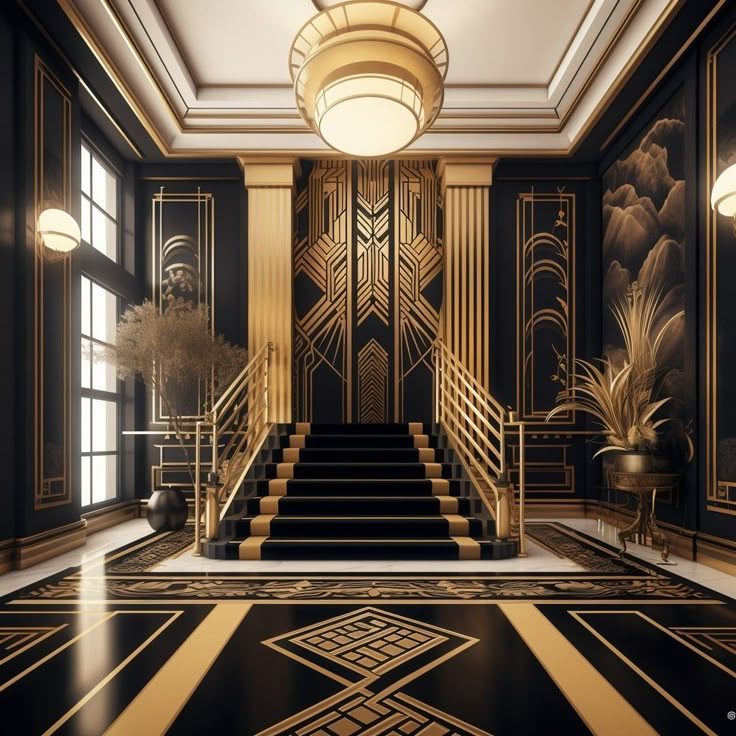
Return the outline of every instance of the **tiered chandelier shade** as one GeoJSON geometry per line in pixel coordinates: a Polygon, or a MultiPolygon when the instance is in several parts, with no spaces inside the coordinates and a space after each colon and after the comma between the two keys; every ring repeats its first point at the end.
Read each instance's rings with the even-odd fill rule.
{"type": "Polygon", "coordinates": [[[425,131],[438,116],[443,100],[443,83],[447,70],[448,58],[446,45],[438,29],[423,16],[399,3],[386,0],[354,0],[332,6],[312,18],[297,35],[290,51],[290,69],[300,113],[313,130],[331,147],[346,154],[363,157],[385,156],[405,148],[425,131]]]}

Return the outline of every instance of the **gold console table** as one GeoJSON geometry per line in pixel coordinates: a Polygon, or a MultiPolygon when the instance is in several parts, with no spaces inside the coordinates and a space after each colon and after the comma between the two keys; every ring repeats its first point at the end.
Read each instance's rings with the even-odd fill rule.
{"type": "Polygon", "coordinates": [[[663,492],[670,491],[674,494],[679,483],[680,474],[673,473],[632,473],[612,470],[609,474],[609,484],[612,488],[635,495],[637,500],[636,517],[632,523],[619,531],[618,538],[621,545],[621,553],[626,552],[626,541],[633,538],[637,535],[642,535],[645,544],[647,536],[651,537],[653,546],[655,540],[661,542],[663,546],[661,557],[664,562],[668,562],[669,550],[669,538],[657,527],[655,508],[657,491],[663,492]]]}

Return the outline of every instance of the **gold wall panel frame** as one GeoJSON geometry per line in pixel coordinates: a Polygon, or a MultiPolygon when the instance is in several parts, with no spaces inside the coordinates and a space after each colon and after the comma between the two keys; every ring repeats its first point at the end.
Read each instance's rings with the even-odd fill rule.
{"type": "MultiPolygon", "coordinates": [[[[163,184],[151,199],[152,213],[151,251],[152,265],[152,302],[162,314],[166,303],[165,285],[171,274],[166,274],[167,263],[163,257],[167,247],[176,246],[175,239],[190,241],[197,266],[197,274],[191,273],[190,264],[176,263],[168,264],[169,271],[174,267],[187,268],[192,278],[197,278],[196,306],[207,306],[210,331],[215,334],[215,312],[214,305],[215,283],[215,199],[213,194],[204,192],[199,188],[194,192],[165,192],[163,184]],[[196,242],[190,233],[180,233],[164,239],[164,213],[166,204],[192,205],[196,207],[197,223],[196,242]]],[[[154,390],[152,394],[152,409],[151,424],[166,424],[169,418],[162,405],[160,395],[154,390]]],[[[195,424],[203,415],[188,414],[181,417],[188,424],[195,424]]],[[[198,390],[198,404],[202,407],[202,386],[198,390]]]]}
{"type": "MultiPolygon", "coordinates": [[[[535,364],[534,345],[535,327],[542,322],[554,325],[565,338],[566,352],[556,352],[557,370],[555,374],[562,390],[570,389],[576,352],[576,194],[567,192],[559,185],[556,192],[523,192],[518,195],[517,206],[517,405],[522,419],[534,422],[545,422],[547,414],[555,404],[539,408],[535,400],[535,364]],[[549,304],[537,309],[534,300],[534,285],[537,278],[550,276],[556,279],[564,296],[557,296],[555,308],[549,304]],[[535,227],[534,208],[535,203],[558,203],[557,218],[537,231],[535,227]],[[534,256],[537,247],[548,247],[552,252],[539,259],[534,256]],[[531,231],[527,230],[527,209],[530,216],[531,231]]],[[[559,415],[551,423],[570,424],[575,423],[575,411],[559,415]]]]}
{"type": "Polygon", "coordinates": [[[62,186],[61,201],[53,203],[72,212],[71,93],[36,54],[34,60],[34,239],[34,393],[34,511],[71,503],[72,497],[72,470],[71,341],[71,286],[72,268],[70,256],[53,263],[44,258],[45,247],[36,233],[36,223],[45,203],[46,174],[44,160],[45,133],[44,112],[46,82],[60,96],[62,104],[61,135],[62,142],[61,161],[62,186]],[[44,320],[46,271],[51,268],[62,270],[63,284],[60,307],[63,325],[61,390],[63,395],[62,475],[45,478],[45,452],[44,359],[46,343],[44,331],[44,320]]]}
{"type": "Polygon", "coordinates": [[[718,173],[717,86],[718,57],[722,50],[736,38],[736,24],[734,24],[708,49],[706,59],[706,187],[701,204],[706,210],[706,282],[705,286],[706,298],[706,369],[705,374],[706,402],[706,461],[705,465],[706,489],[706,511],[736,516],[736,500],[729,500],[728,495],[732,485],[718,480],[718,430],[717,426],[718,412],[718,360],[717,351],[718,303],[717,261],[718,249],[718,213],[709,207],[710,193],[718,173]]]}

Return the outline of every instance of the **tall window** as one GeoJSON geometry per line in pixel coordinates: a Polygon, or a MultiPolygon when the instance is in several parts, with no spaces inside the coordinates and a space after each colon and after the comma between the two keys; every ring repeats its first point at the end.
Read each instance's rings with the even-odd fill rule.
{"type": "Polygon", "coordinates": [[[81,179],[82,183],[81,202],[81,223],[82,239],[115,262],[119,262],[118,231],[118,178],[92,149],[82,142],[81,153],[81,179]]]}
{"type": "Polygon", "coordinates": [[[81,279],[82,302],[81,317],[82,350],[81,405],[81,434],[82,468],[81,473],[82,505],[86,507],[118,496],[118,479],[120,386],[114,365],[99,359],[101,350],[114,343],[115,331],[119,311],[118,296],[83,275],[81,279]]]}

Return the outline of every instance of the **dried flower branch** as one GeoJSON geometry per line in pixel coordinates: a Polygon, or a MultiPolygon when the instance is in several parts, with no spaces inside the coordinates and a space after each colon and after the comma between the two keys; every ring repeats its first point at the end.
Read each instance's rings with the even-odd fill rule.
{"type": "Polygon", "coordinates": [[[169,416],[170,423],[184,454],[191,482],[195,485],[193,464],[184,440],[185,430],[182,423],[182,403],[192,393],[188,389],[199,384],[205,387],[204,406],[200,407],[200,413],[205,413],[238,375],[247,362],[247,352],[241,347],[230,344],[220,335],[212,335],[209,328],[207,307],[194,308],[190,307],[169,308],[163,314],[149,301],[127,308],[117,325],[115,346],[104,351],[100,358],[115,365],[120,378],[135,378],[154,390],[161,400],[169,416]]]}

